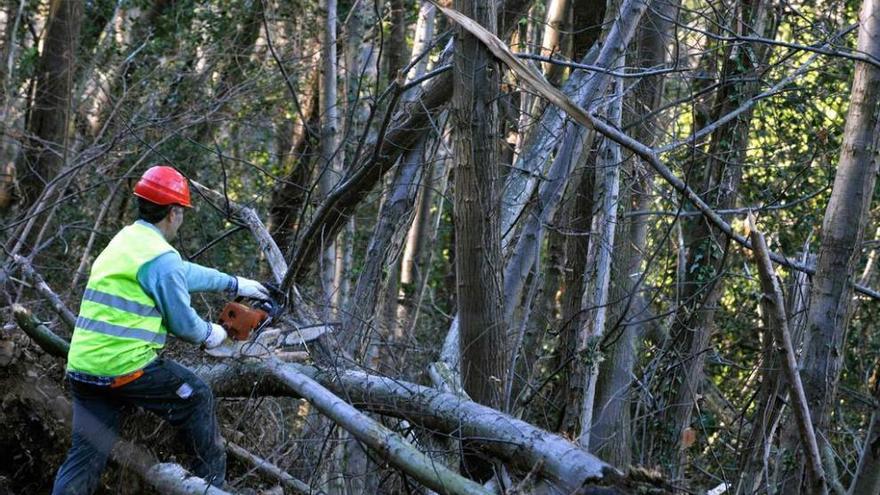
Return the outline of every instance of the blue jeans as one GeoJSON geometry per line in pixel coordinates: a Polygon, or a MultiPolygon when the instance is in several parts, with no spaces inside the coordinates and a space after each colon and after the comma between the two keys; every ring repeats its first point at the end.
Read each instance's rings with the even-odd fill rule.
{"type": "Polygon", "coordinates": [[[157,358],[144,369],[144,374],[134,381],[117,388],[112,388],[69,379],[73,397],[73,425],[72,446],[64,463],[57,473],[52,495],[89,495],[96,489],[111,450],[117,439],[121,414],[125,406],[137,406],[156,414],[178,428],[185,443],[195,456],[192,473],[219,487],[225,482],[226,458],[225,450],[216,419],[214,398],[210,389],[204,382],[190,371],[173,361],[157,358]]]}

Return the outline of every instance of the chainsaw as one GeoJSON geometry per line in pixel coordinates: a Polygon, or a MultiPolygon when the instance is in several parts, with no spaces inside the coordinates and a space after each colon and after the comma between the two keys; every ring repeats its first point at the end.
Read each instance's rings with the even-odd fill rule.
{"type": "Polygon", "coordinates": [[[273,284],[264,284],[270,291],[270,300],[249,300],[241,297],[226,303],[219,316],[219,323],[227,332],[230,339],[237,341],[245,341],[256,338],[274,319],[280,315],[284,307],[283,301],[286,299],[281,291],[273,284]]]}

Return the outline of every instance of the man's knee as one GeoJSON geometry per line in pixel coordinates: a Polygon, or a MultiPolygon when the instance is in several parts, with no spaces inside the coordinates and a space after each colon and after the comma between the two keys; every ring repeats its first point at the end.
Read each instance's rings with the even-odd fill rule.
{"type": "Polygon", "coordinates": [[[209,411],[213,413],[214,409],[214,398],[213,393],[209,386],[203,381],[197,378],[190,385],[192,392],[190,400],[197,404],[199,408],[209,411]]]}

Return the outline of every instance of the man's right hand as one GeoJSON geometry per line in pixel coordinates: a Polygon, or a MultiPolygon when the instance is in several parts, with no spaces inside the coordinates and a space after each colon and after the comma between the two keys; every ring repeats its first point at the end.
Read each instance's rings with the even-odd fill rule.
{"type": "Polygon", "coordinates": [[[269,300],[270,296],[268,289],[260,283],[256,281],[242,277],[236,277],[238,285],[237,296],[247,297],[252,299],[269,300]]]}
{"type": "Polygon", "coordinates": [[[212,349],[217,347],[222,344],[227,337],[227,333],[224,328],[220,325],[212,322],[212,329],[210,333],[204,343],[206,349],[212,349]]]}

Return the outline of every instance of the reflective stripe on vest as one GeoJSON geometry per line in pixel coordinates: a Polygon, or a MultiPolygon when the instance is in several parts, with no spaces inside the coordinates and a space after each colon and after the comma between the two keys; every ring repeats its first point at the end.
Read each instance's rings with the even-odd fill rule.
{"type": "Polygon", "coordinates": [[[121,229],[94,262],[80,308],[68,356],[68,370],[99,376],[119,376],[142,368],[157,357],[156,351],[164,346],[167,333],[155,302],[144,291],[137,279],[138,270],[146,263],[167,252],[176,252],[158,231],[147,225],[136,223],[121,229]]]}
{"type": "Polygon", "coordinates": [[[152,343],[164,345],[166,333],[156,333],[135,328],[130,328],[109,323],[90,319],[79,316],[76,321],[76,327],[107,335],[132,339],[137,339],[152,343]]]}
{"type": "Polygon", "coordinates": [[[83,299],[108,306],[128,312],[137,314],[143,316],[148,316],[161,317],[161,315],[156,307],[142,304],[137,302],[127,300],[120,297],[93,289],[87,288],[84,293],[83,299]]]}

